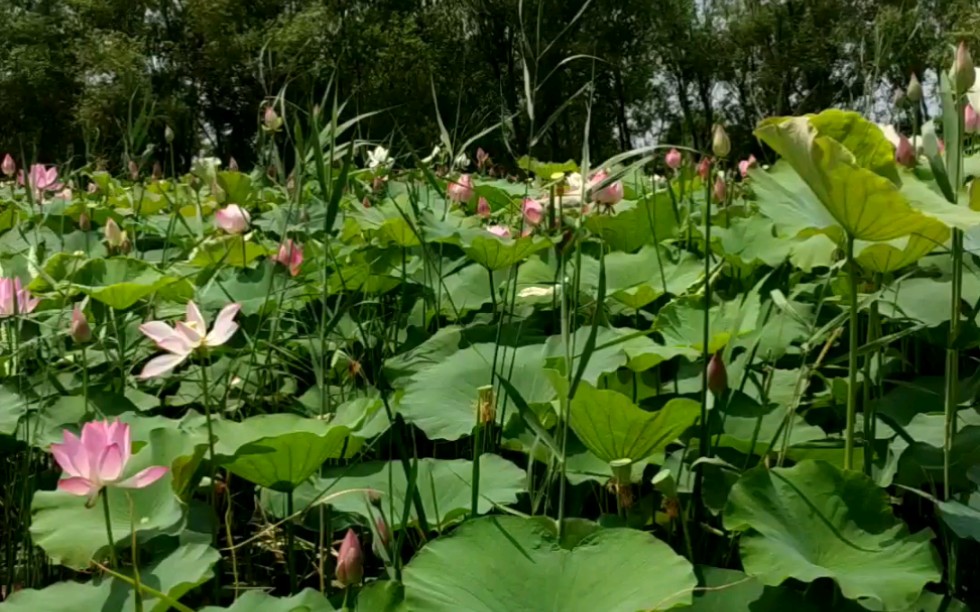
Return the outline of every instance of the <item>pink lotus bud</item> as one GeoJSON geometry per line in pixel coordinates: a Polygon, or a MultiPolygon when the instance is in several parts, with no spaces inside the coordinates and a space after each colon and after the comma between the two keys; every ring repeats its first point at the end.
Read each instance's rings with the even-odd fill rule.
{"type": "Polygon", "coordinates": [[[740,161],[738,165],[739,171],[742,178],[746,178],[748,174],[749,169],[755,167],[757,163],[757,161],[753,154],[748,159],[740,161]]]}
{"type": "Polygon", "coordinates": [[[536,226],[540,224],[544,217],[544,208],[540,202],[531,198],[527,198],[523,201],[522,208],[523,215],[527,224],[531,226],[536,226]]]}
{"type": "Polygon", "coordinates": [[[488,201],[483,197],[478,198],[477,211],[477,215],[485,219],[489,218],[491,215],[491,208],[488,201]]]}
{"type": "Polygon", "coordinates": [[[476,155],[477,167],[482,170],[490,161],[490,156],[481,148],[477,148],[476,155]]]}
{"type": "Polygon", "coordinates": [[[134,160],[130,160],[128,164],[128,169],[131,180],[135,181],[139,179],[139,167],[134,160]]]}
{"type": "Polygon", "coordinates": [[[910,168],[916,166],[916,156],[910,142],[906,136],[900,135],[899,145],[896,150],[895,157],[897,163],[910,168]]]}
{"type": "MultiPolygon", "coordinates": [[[[613,206],[623,199],[624,195],[624,191],[622,182],[617,180],[606,184],[592,194],[592,199],[596,202],[609,206],[613,206]]],[[[604,171],[600,171],[595,174],[590,182],[590,187],[597,187],[605,183],[608,178],[608,174],[604,171]]]]}
{"type": "Polygon", "coordinates": [[[230,234],[241,234],[248,230],[250,222],[250,215],[246,210],[236,204],[231,204],[215,212],[215,222],[217,227],[230,234]]]}
{"type": "Polygon", "coordinates": [[[388,547],[391,541],[392,534],[390,528],[382,516],[378,516],[375,522],[375,525],[381,547],[386,548],[388,547]]]}
{"type": "Polygon", "coordinates": [[[288,267],[290,274],[295,277],[299,274],[304,257],[302,248],[291,239],[287,239],[280,247],[277,255],[274,259],[276,262],[288,267]]]}
{"type": "Polygon", "coordinates": [[[92,332],[86,317],[76,303],[73,310],[69,330],[70,335],[74,342],[81,344],[89,342],[92,338],[92,332]]]}
{"type": "Polygon", "coordinates": [[[79,229],[86,232],[91,230],[91,220],[88,214],[83,212],[79,215],[78,226],[79,224],[79,229]]]}
{"type": "Polygon", "coordinates": [[[973,86],[976,77],[972,58],[965,42],[961,42],[957,48],[953,64],[949,72],[949,78],[954,87],[956,95],[961,95],[965,93],[973,86]]]}
{"type": "Polygon", "coordinates": [[[665,162],[668,167],[676,171],[682,164],[682,157],[680,152],[675,148],[671,148],[665,156],[665,162]]]}
{"type": "Polygon", "coordinates": [[[966,134],[971,134],[980,133],[980,117],[970,103],[967,103],[964,109],[964,130],[966,134]]]}
{"type": "Polygon", "coordinates": [[[724,203],[727,195],[727,186],[723,175],[719,173],[716,178],[712,192],[714,201],[718,203],[724,203]]]}
{"type": "Polygon", "coordinates": [[[355,533],[352,529],[348,529],[339,549],[337,561],[336,574],[337,581],[344,587],[360,583],[363,576],[363,555],[360,543],[355,533]]]}
{"type": "Polygon", "coordinates": [[[472,180],[469,174],[462,174],[459,178],[449,184],[447,188],[447,194],[450,200],[459,203],[468,202],[472,197],[474,193],[472,180]]]}
{"type": "Polygon", "coordinates": [[[265,109],[263,116],[263,120],[264,128],[269,131],[276,131],[282,125],[282,120],[278,115],[272,105],[268,105],[265,109]]]}
{"type": "Polygon", "coordinates": [[[496,236],[503,238],[509,238],[511,235],[511,231],[509,227],[502,225],[492,225],[487,227],[487,231],[496,236]]]}
{"type": "Polygon", "coordinates": [[[711,160],[707,157],[703,157],[699,163],[697,167],[697,173],[702,181],[707,181],[710,175],[711,165],[711,160]]]}
{"type": "Polygon", "coordinates": [[[728,388],[728,379],[727,370],[719,350],[712,357],[708,365],[707,374],[707,383],[709,391],[717,397],[722,395],[728,388]]]}
{"type": "Polygon", "coordinates": [[[727,157],[730,152],[731,148],[730,140],[724,127],[720,124],[716,124],[713,128],[712,141],[712,151],[715,156],[721,158],[727,157]]]}
{"type": "Polygon", "coordinates": [[[230,171],[235,172],[239,171],[239,166],[235,158],[233,156],[229,158],[228,169],[230,171]]]}
{"type": "Polygon", "coordinates": [[[368,196],[365,196],[362,201],[362,207],[365,208],[371,208],[371,204],[370,200],[368,196]]]}
{"type": "Polygon", "coordinates": [[[0,166],[0,170],[8,177],[12,177],[16,172],[16,164],[12,157],[8,154],[6,154],[0,166]]]}

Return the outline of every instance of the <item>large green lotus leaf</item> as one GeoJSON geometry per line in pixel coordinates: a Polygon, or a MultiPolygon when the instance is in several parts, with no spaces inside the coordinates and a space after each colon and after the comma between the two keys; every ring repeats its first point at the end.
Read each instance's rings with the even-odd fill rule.
{"type": "Polygon", "coordinates": [[[646,533],[631,529],[582,529],[587,532],[560,542],[552,524],[545,521],[508,516],[493,516],[467,522],[452,534],[430,543],[419,552],[403,570],[406,608],[415,612],[512,612],[520,610],[539,612],[636,612],[640,610],[663,610],[690,604],[696,581],[691,565],[662,542],[646,533]]]}
{"type": "Polygon", "coordinates": [[[754,133],[784,158],[800,176],[836,223],[831,228],[822,224],[815,227],[841,243],[846,234],[857,239],[873,241],[889,240],[922,231],[935,222],[914,210],[893,182],[857,165],[854,156],[840,143],[829,137],[820,135],[806,117],[766,119],[754,133]]]}
{"type": "Polygon", "coordinates": [[[943,195],[935,190],[911,173],[905,172],[903,176],[903,182],[901,192],[911,206],[926,216],[940,222],[950,228],[962,229],[966,231],[980,226],[980,212],[974,210],[965,204],[970,199],[965,190],[960,190],[960,205],[955,205],[947,201],[943,195]]]}
{"type": "Polygon", "coordinates": [[[930,327],[935,327],[950,320],[950,291],[951,281],[943,281],[931,278],[909,278],[886,288],[880,303],[882,314],[888,317],[896,319],[906,318],[923,323],[930,327]]]}
{"type": "Polygon", "coordinates": [[[234,203],[244,207],[252,198],[254,193],[250,177],[246,174],[235,171],[222,171],[217,173],[217,180],[218,184],[225,194],[224,203],[234,203]]]}
{"type": "Polygon", "coordinates": [[[241,235],[225,235],[209,239],[191,253],[189,260],[189,264],[196,267],[205,267],[217,265],[224,265],[239,268],[246,267],[257,259],[264,258],[269,254],[266,248],[257,242],[247,240],[241,235]]]}
{"type": "Polygon", "coordinates": [[[633,404],[627,396],[615,391],[599,390],[582,381],[570,405],[570,425],[584,445],[599,458],[607,462],[622,459],[639,461],[663,450],[696,422],[700,414],[700,405],[693,400],[682,398],[671,399],[658,412],[648,412],[633,404]]]}
{"type": "Polygon", "coordinates": [[[207,606],[198,611],[200,612],[334,612],[338,609],[330,603],[325,596],[313,589],[307,588],[299,593],[290,597],[275,597],[261,590],[250,590],[237,598],[233,604],[227,607],[207,606]]]}
{"type": "MultiPolygon", "coordinates": [[[[418,371],[406,385],[398,410],[408,422],[417,426],[431,439],[456,440],[471,432],[476,423],[479,388],[491,384],[491,370],[496,344],[476,344],[455,353],[435,364],[418,371]]],[[[554,394],[547,380],[543,375],[544,355],[540,344],[515,348],[499,346],[498,368],[529,404],[550,402],[554,394]]],[[[498,421],[502,411],[498,410],[498,421]]]]}
{"type": "Polygon", "coordinates": [[[362,587],[357,594],[356,607],[356,612],[408,612],[404,605],[404,588],[400,583],[389,580],[376,580],[362,587]]]}
{"type": "MultiPolygon", "coordinates": [[[[341,512],[356,514],[369,518],[367,509],[370,505],[364,491],[340,492],[360,489],[377,491],[381,496],[381,505],[392,529],[401,529],[401,516],[408,488],[405,472],[400,462],[371,461],[341,468],[329,468],[319,477],[299,487],[294,494],[295,507],[305,507],[315,502],[327,503],[341,512]]],[[[416,482],[426,516],[431,525],[444,528],[454,521],[467,516],[471,508],[472,461],[423,458],[418,460],[416,482]]],[[[518,495],[524,492],[526,473],[511,462],[492,454],[482,454],[480,458],[480,480],[478,513],[491,512],[495,504],[508,505],[518,502],[518,495]]],[[[268,500],[280,515],[285,507],[284,494],[269,493],[268,500]]],[[[412,526],[417,520],[416,509],[412,505],[409,520],[412,526]]]]}
{"type": "Polygon", "coordinates": [[[508,238],[501,238],[482,230],[476,230],[472,233],[467,233],[464,243],[464,251],[468,257],[478,264],[490,270],[498,270],[509,267],[525,259],[533,254],[548,248],[552,243],[545,238],[532,236],[514,239],[508,238]]]}
{"type": "Polygon", "coordinates": [[[733,258],[745,265],[750,266],[759,263],[775,268],[788,258],[796,241],[777,236],[772,221],[764,217],[756,215],[751,217],[732,219],[728,227],[720,227],[712,229],[712,236],[719,240],[726,258],[733,258]]]}
{"type": "Polygon", "coordinates": [[[612,250],[632,252],[647,244],[658,244],[674,236],[677,229],[677,223],[669,197],[665,191],[633,202],[624,201],[616,205],[613,214],[591,214],[586,217],[585,226],[593,233],[601,237],[612,250]]]}
{"type": "MultiPolygon", "coordinates": [[[[683,252],[676,263],[662,248],[658,258],[657,246],[647,245],[635,253],[615,251],[605,256],[607,294],[631,308],[638,309],[652,302],[665,293],[676,294],[682,293],[697,282],[703,274],[703,263],[691,254],[683,252]]],[[[582,282],[598,286],[598,261],[592,258],[583,258],[582,282]],[[586,269],[590,263],[594,269],[590,275],[586,269]]]]}
{"type": "Polygon", "coordinates": [[[869,169],[897,184],[900,182],[895,159],[895,147],[887,139],[878,125],[866,119],[857,112],[834,109],[830,109],[809,117],[810,124],[822,135],[826,136],[840,143],[853,155],[855,163],[860,167],[869,169]]]}
{"type": "Polygon", "coordinates": [[[284,280],[288,277],[279,267],[280,276],[277,272],[276,265],[269,261],[262,261],[255,268],[241,270],[229,268],[222,268],[199,293],[199,304],[202,309],[217,311],[229,303],[234,302],[241,305],[241,313],[245,316],[256,314],[266,309],[270,310],[278,306],[280,299],[287,308],[289,303],[303,295],[304,290],[301,285],[284,280]]]}
{"type": "Polygon", "coordinates": [[[155,294],[173,301],[186,301],[192,298],[194,293],[193,285],[186,279],[164,274],[150,264],[138,259],[119,257],[108,259],[97,259],[86,262],[73,276],[74,286],[93,299],[117,310],[129,308],[140,300],[155,294]]]}
{"type": "Polygon", "coordinates": [[[820,608],[805,599],[802,593],[785,588],[763,585],[753,578],[739,571],[712,567],[703,566],[696,568],[699,579],[699,586],[705,588],[695,594],[693,605],[686,610],[694,612],[783,612],[790,610],[797,612],[820,612],[820,608]]]}
{"type": "Polygon", "coordinates": [[[470,264],[447,276],[443,280],[442,314],[454,317],[457,312],[463,314],[468,311],[479,310],[483,305],[491,302],[489,275],[487,269],[479,265],[470,264]]]}
{"type": "Polygon", "coordinates": [[[27,414],[29,403],[28,399],[6,386],[0,386],[0,436],[15,436],[22,417],[27,414]]]}
{"type": "MultiPolygon", "coordinates": [[[[38,491],[34,496],[32,506],[33,519],[30,530],[35,544],[41,547],[52,561],[79,570],[87,567],[91,559],[102,559],[107,555],[106,527],[101,498],[93,508],[85,508],[86,498],[57,491],[38,491]]],[[[170,472],[158,481],[143,489],[111,489],[108,494],[113,538],[117,544],[128,541],[134,529],[139,538],[145,540],[164,533],[175,534],[183,524],[183,507],[171,488],[172,476],[170,472]]],[[[134,455],[125,472],[129,476],[150,465],[146,459],[151,453],[141,452],[134,455]]]]}
{"type": "Polygon", "coordinates": [[[914,603],[927,583],[941,580],[941,564],[930,543],[932,533],[928,529],[910,535],[905,525],[893,516],[884,492],[862,473],[841,470],[825,462],[806,460],[793,467],[768,469],[761,466],[745,472],[731,490],[724,512],[725,529],[741,532],[740,550],[744,571],[766,585],[779,585],[790,577],[808,583],[821,578],[833,578],[846,598],[868,603],[869,607],[888,610],[902,610],[914,603]]]}
{"type": "Polygon", "coordinates": [[[970,539],[980,542],[980,494],[973,492],[968,505],[955,500],[947,501],[936,501],[937,510],[940,517],[943,521],[957,537],[970,539]]]}
{"type": "Polygon", "coordinates": [[[860,266],[869,271],[881,273],[893,272],[913,264],[936,248],[942,246],[950,236],[950,230],[943,225],[937,223],[919,234],[915,234],[885,242],[874,242],[856,241],[854,246],[856,259],[860,266]]]}
{"type": "MultiPolygon", "coordinates": [[[[692,349],[700,353],[704,347],[704,332],[703,328],[705,313],[700,301],[693,299],[680,299],[667,304],[659,313],[654,327],[663,335],[665,346],[692,349]]],[[[724,347],[732,340],[755,330],[759,316],[759,302],[758,295],[753,293],[748,296],[742,305],[735,301],[724,302],[719,305],[711,307],[708,314],[709,322],[709,333],[708,352],[713,353],[724,347]]]]}
{"type": "Polygon", "coordinates": [[[755,167],[749,169],[752,189],[761,212],[773,221],[779,232],[791,237],[808,237],[821,232],[840,234],[832,231],[838,224],[835,218],[827,211],[802,179],[786,161],[781,160],[774,163],[768,171],[755,167]]]}
{"type": "Polygon", "coordinates": [[[236,475],[261,486],[281,491],[291,491],[317,471],[327,459],[353,455],[360,447],[360,439],[352,437],[350,428],[335,426],[321,420],[281,413],[255,416],[240,422],[220,421],[214,425],[214,433],[218,440],[214,451],[220,456],[219,462],[236,475]]]}
{"type": "Polygon", "coordinates": [[[113,593],[111,581],[104,581],[100,584],[72,582],[58,582],[42,589],[25,589],[12,593],[8,599],[0,604],[0,610],[7,612],[38,612],[42,611],[75,612],[90,612],[94,610],[115,610],[129,612],[120,606],[120,601],[109,601],[113,593]],[[107,607],[111,602],[113,607],[107,607]]]}

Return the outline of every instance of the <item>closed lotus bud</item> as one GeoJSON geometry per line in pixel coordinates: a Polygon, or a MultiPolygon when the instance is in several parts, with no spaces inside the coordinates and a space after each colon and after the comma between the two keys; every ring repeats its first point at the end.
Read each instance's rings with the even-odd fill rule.
{"type": "Polygon", "coordinates": [[[916,156],[910,142],[906,136],[901,135],[898,147],[896,149],[895,158],[897,163],[910,168],[915,166],[916,162],[916,156]]]}
{"type": "Polygon", "coordinates": [[[713,355],[708,365],[707,374],[707,383],[709,391],[717,397],[722,395],[728,388],[728,377],[726,367],[719,351],[713,355]]]}
{"type": "Polygon", "coordinates": [[[121,248],[125,239],[125,234],[113,218],[109,218],[104,227],[104,233],[105,239],[110,248],[121,248]]]}
{"type": "Polygon", "coordinates": [[[89,342],[92,338],[92,332],[86,317],[78,305],[75,305],[72,314],[69,331],[70,335],[74,342],[81,344],[89,342]]]}
{"type": "Polygon", "coordinates": [[[491,216],[491,208],[488,202],[485,197],[481,197],[478,199],[477,210],[477,215],[485,220],[491,216]]]}
{"type": "Polygon", "coordinates": [[[711,162],[709,157],[702,158],[697,167],[697,173],[702,181],[707,181],[710,175],[711,162]]]}
{"type": "Polygon", "coordinates": [[[344,587],[360,583],[363,576],[363,554],[360,543],[355,532],[349,528],[340,546],[337,560],[336,575],[337,581],[344,587]]]}
{"type": "Polygon", "coordinates": [[[167,144],[171,144],[175,137],[175,135],[171,127],[167,125],[164,130],[164,139],[167,144]]]}
{"type": "Polygon", "coordinates": [[[139,179],[139,167],[135,161],[130,160],[128,164],[128,169],[131,180],[135,181],[139,179]]]}
{"type": "Polygon", "coordinates": [[[382,548],[387,549],[391,541],[391,530],[383,517],[379,516],[375,521],[375,525],[378,536],[378,542],[382,548]]]}
{"type": "Polygon", "coordinates": [[[721,124],[715,124],[712,136],[712,151],[715,156],[721,158],[727,157],[731,149],[731,143],[726,131],[721,124]]]}
{"type": "Polygon", "coordinates": [[[718,203],[724,203],[727,195],[727,186],[723,174],[719,173],[716,178],[713,188],[712,193],[714,201],[718,203]]]}
{"type": "Polygon", "coordinates": [[[665,162],[668,167],[676,171],[682,164],[682,156],[680,152],[675,148],[671,148],[665,156],[665,162]]]}
{"type": "Polygon", "coordinates": [[[159,161],[155,161],[153,165],[152,172],[152,179],[157,181],[163,178],[163,170],[162,166],[159,161]]]}
{"type": "Polygon", "coordinates": [[[232,156],[229,160],[228,167],[229,171],[231,171],[235,172],[239,171],[239,166],[235,158],[232,156]]]}
{"type": "Polygon", "coordinates": [[[910,78],[906,91],[906,95],[912,103],[917,104],[921,101],[923,94],[922,86],[915,73],[913,73],[910,78]]]}
{"type": "Polygon", "coordinates": [[[10,154],[6,154],[2,162],[0,165],[0,169],[8,178],[13,176],[16,172],[16,164],[10,154]]]}
{"type": "Polygon", "coordinates": [[[266,107],[263,116],[263,123],[266,130],[271,131],[277,131],[283,122],[271,105],[266,107]]]}
{"type": "Polygon", "coordinates": [[[91,220],[88,214],[84,212],[79,215],[78,225],[80,230],[85,231],[91,231],[91,220]]]}
{"type": "Polygon", "coordinates": [[[971,55],[965,43],[961,42],[957,48],[953,64],[949,72],[949,79],[954,88],[957,95],[961,95],[965,93],[973,86],[976,77],[973,63],[971,55]]]}

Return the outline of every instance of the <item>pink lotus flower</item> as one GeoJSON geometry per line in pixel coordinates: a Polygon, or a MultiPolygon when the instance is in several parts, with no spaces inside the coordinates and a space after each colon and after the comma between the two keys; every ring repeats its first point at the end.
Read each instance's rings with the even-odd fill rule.
{"type": "Polygon", "coordinates": [[[218,227],[229,234],[239,234],[244,233],[248,229],[250,222],[250,215],[245,209],[235,204],[231,204],[215,212],[215,222],[218,227]]]}
{"type": "Polygon", "coordinates": [[[69,334],[74,342],[81,344],[89,342],[92,338],[92,332],[86,317],[86,316],[76,303],[73,309],[69,330],[69,334]]]}
{"type": "Polygon", "coordinates": [[[492,225],[487,227],[487,231],[492,234],[499,237],[504,238],[509,238],[511,235],[511,231],[509,227],[502,225],[492,225]]]}
{"type": "Polygon", "coordinates": [[[28,290],[22,286],[22,281],[18,278],[0,278],[0,319],[10,317],[19,314],[28,314],[34,310],[39,302],[39,298],[33,298],[28,290]]]}
{"type": "Polygon", "coordinates": [[[139,378],[146,379],[157,377],[168,373],[179,365],[195,352],[223,345],[232,337],[239,327],[233,320],[241,308],[237,303],[229,304],[220,311],[210,332],[200,311],[194,302],[187,302],[185,321],[178,321],[173,329],[164,321],[151,321],[140,326],[140,331],[168,353],[151,359],[140,373],[139,378]]]}
{"type": "Polygon", "coordinates": [[[898,147],[896,148],[895,159],[897,163],[910,168],[916,166],[916,158],[915,153],[908,138],[901,134],[899,141],[898,147]]]}
{"type": "Polygon", "coordinates": [[[491,208],[488,201],[484,197],[480,197],[478,201],[477,208],[477,215],[485,220],[491,216],[491,208]]]}
{"type": "Polygon", "coordinates": [[[290,274],[294,277],[298,275],[303,261],[303,251],[301,246],[297,244],[291,239],[287,239],[285,243],[281,244],[277,255],[273,258],[276,262],[288,267],[290,274]]]}
{"type": "Polygon", "coordinates": [[[675,148],[671,148],[665,156],[665,162],[668,167],[676,171],[682,164],[682,156],[680,152],[675,148]]]}
{"type": "MultiPolygon", "coordinates": [[[[57,167],[53,166],[46,168],[41,164],[33,164],[30,168],[27,178],[32,194],[36,200],[42,199],[44,192],[60,190],[63,186],[58,180],[58,172],[57,167]]],[[[24,185],[24,176],[22,170],[18,176],[18,183],[24,185]]]]}
{"type": "Polygon", "coordinates": [[[727,186],[723,174],[719,173],[716,178],[713,188],[713,197],[716,202],[720,203],[724,203],[727,193],[727,186]]]}
{"type": "Polygon", "coordinates": [[[536,226],[540,224],[544,217],[544,206],[539,202],[531,198],[527,198],[523,201],[522,210],[525,221],[532,226],[536,226]]]}
{"type": "Polygon", "coordinates": [[[757,165],[757,161],[754,155],[750,155],[748,159],[743,160],[739,162],[738,167],[740,174],[743,178],[747,178],[749,169],[754,167],[757,165]]]}
{"type": "Polygon", "coordinates": [[[697,167],[697,173],[702,181],[707,181],[710,175],[711,164],[711,160],[707,157],[703,157],[699,163],[697,167]]]}
{"type": "Polygon", "coordinates": [[[12,177],[16,172],[16,164],[14,160],[10,155],[11,154],[6,154],[0,166],[0,170],[8,177],[12,177]]]}
{"type": "Polygon", "coordinates": [[[352,529],[349,528],[341,544],[338,554],[336,572],[337,581],[342,585],[346,587],[360,582],[363,576],[363,554],[359,540],[356,534],[352,529]]]}
{"type": "Polygon", "coordinates": [[[127,488],[143,488],[155,482],[165,475],[170,468],[162,466],[149,467],[126,479],[121,479],[132,454],[130,426],[117,420],[112,422],[104,421],[87,422],[83,427],[80,438],[68,431],[63,431],[63,442],[50,445],[55,460],[68,477],[58,481],[58,489],[74,495],[88,497],[87,506],[91,507],[102,489],[108,486],[127,488]]]}
{"type": "Polygon", "coordinates": [[[447,188],[447,194],[449,199],[457,203],[468,202],[472,197],[474,193],[472,180],[469,174],[462,174],[459,178],[449,184],[447,188]]]}
{"type": "Polygon", "coordinates": [[[971,104],[967,103],[964,110],[964,129],[967,134],[971,134],[980,133],[980,117],[971,104]]]}
{"type": "Polygon", "coordinates": [[[592,199],[596,202],[609,206],[613,206],[623,199],[624,195],[623,185],[621,181],[615,181],[601,186],[608,178],[608,172],[601,170],[595,174],[590,182],[590,188],[600,187],[592,193],[592,199]]]}

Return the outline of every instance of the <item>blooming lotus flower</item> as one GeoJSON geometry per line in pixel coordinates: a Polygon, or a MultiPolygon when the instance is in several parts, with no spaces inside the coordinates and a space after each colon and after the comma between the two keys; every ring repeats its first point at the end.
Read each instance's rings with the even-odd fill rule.
{"type": "MultiPolygon", "coordinates": [[[[617,180],[607,184],[591,194],[594,201],[609,206],[613,206],[623,199],[624,193],[622,182],[617,180]]],[[[595,174],[590,182],[590,189],[600,185],[608,179],[608,174],[604,171],[600,171],[595,174]]]]}
{"type": "Polygon", "coordinates": [[[223,345],[232,337],[239,327],[234,319],[241,307],[238,303],[229,304],[220,311],[210,332],[200,311],[194,302],[187,302],[185,321],[178,321],[173,329],[164,321],[152,321],[139,326],[141,332],[167,353],[151,359],[146,365],[138,377],[142,379],[158,377],[174,369],[195,352],[223,345]]]}
{"type": "Polygon", "coordinates": [[[126,232],[121,229],[114,219],[110,217],[107,221],[103,229],[106,243],[112,249],[123,251],[127,250],[128,242],[128,237],[126,232]]]}
{"type": "Polygon", "coordinates": [[[218,227],[229,234],[239,234],[243,233],[248,229],[250,222],[250,215],[246,210],[235,204],[231,204],[215,212],[215,222],[218,227]]]}
{"type": "Polygon", "coordinates": [[[489,218],[491,215],[491,208],[488,201],[483,197],[478,198],[477,211],[477,215],[485,219],[489,218]]]}
{"type": "Polygon", "coordinates": [[[746,178],[748,174],[749,169],[754,167],[757,165],[757,161],[754,155],[750,155],[748,159],[743,160],[739,162],[738,167],[740,174],[742,178],[746,178]]]}
{"type": "Polygon", "coordinates": [[[702,158],[697,167],[697,173],[702,181],[707,181],[710,175],[711,161],[708,157],[702,158]]]}
{"type": "Polygon", "coordinates": [[[536,226],[540,224],[544,217],[544,208],[540,202],[531,198],[527,198],[523,201],[522,210],[525,221],[532,226],[536,226]]]}
{"type": "Polygon", "coordinates": [[[17,315],[18,314],[28,314],[34,310],[40,301],[38,298],[33,298],[28,290],[22,286],[20,278],[0,278],[0,319],[17,315]]]}
{"type": "MultiPolygon", "coordinates": [[[[35,200],[41,200],[45,192],[50,191],[59,191],[63,186],[58,180],[58,172],[57,167],[53,166],[47,167],[41,164],[33,164],[30,168],[27,178],[31,190],[35,200]]],[[[23,186],[24,180],[23,170],[19,175],[18,182],[23,186]]]]}
{"type": "Polygon", "coordinates": [[[352,529],[348,529],[340,547],[337,560],[336,574],[337,580],[342,586],[348,586],[359,583],[363,576],[363,554],[359,540],[356,534],[352,529]]]}
{"type": "Polygon", "coordinates": [[[84,424],[80,438],[65,429],[62,443],[51,444],[51,451],[55,460],[68,477],[59,480],[58,489],[74,495],[88,497],[87,506],[91,507],[102,489],[108,486],[127,488],[143,488],[155,482],[165,475],[170,468],[163,466],[149,467],[126,479],[121,479],[132,453],[130,425],[116,421],[95,421],[84,424]]]}
{"type": "Polygon", "coordinates": [[[916,163],[916,155],[907,137],[901,134],[899,144],[896,150],[895,157],[896,162],[907,167],[914,167],[916,163]]]}
{"type": "Polygon", "coordinates": [[[16,172],[16,164],[14,160],[10,155],[11,154],[6,154],[0,166],[0,170],[8,177],[12,177],[16,172]]]}
{"type": "Polygon", "coordinates": [[[459,178],[451,182],[447,187],[447,194],[450,200],[459,203],[468,202],[472,197],[474,192],[473,187],[472,180],[469,174],[462,174],[459,178]]]}
{"type": "Polygon", "coordinates": [[[381,146],[377,146],[376,148],[368,153],[368,167],[373,170],[382,167],[382,168],[388,166],[392,161],[389,155],[389,151],[385,148],[381,146]]]}
{"type": "Polygon", "coordinates": [[[665,156],[665,162],[668,167],[676,171],[682,164],[682,156],[680,152],[675,148],[671,148],[665,156]]]}
{"type": "Polygon", "coordinates": [[[502,225],[492,225],[487,227],[487,231],[496,236],[503,238],[509,238],[511,235],[511,231],[509,227],[502,225]]]}
{"type": "Polygon", "coordinates": [[[69,334],[75,343],[82,344],[92,341],[92,332],[87,319],[83,312],[76,303],[73,309],[69,330],[69,334]]]}
{"type": "Polygon", "coordinates": [[[287,239],[280,247],[277,255],[273,258],[276,262],[288,267],[291,276],[297,276],[304,258],[302,248],[291,239],[287,239]]]}

